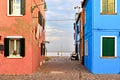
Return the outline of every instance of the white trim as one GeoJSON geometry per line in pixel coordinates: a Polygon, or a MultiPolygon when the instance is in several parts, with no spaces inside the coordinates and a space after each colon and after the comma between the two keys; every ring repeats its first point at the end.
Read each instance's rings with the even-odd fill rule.
{"type": "Polygon", "coordinates": [[[11,55],[7,56],[7,58],[24,58],[22,56],[18,55],[11,55]]]}
{"type": "Polygon", "coordinates": [[[24,16],[20,14],[21,15],[12,14],[10,15],[9,12],[7,16],[16,16],[20,17],[18,16],[24,16]]]}
{"type": "Polygon", "coordinates": [[[100,0],[100,12],[102,12],[102,0],[100,0]]]}
{"type": "MultiPolygon", "coordinates": [[[[115,0],[115,13],[117,13],[117,0],[115,0]]],[[[102,0],[100,0],[100,11],[102,14],[102,0]]]]}
{"type": "Polygon", "coordinates": [[[115,0],[115,13],[117,13],[117,0],[115,0]]]}
{"type": "Polygon", "coordinates": [[[8,36],[5,38],[23,38],[23,36],[8,36]]]}
{"type": "MultiPolygon", "coordinates": [[[[7,0],[7,16],[20,16],[24,16],[21,14],[12,14],[10,15],[9,12],[9,0],[7,0]]],[[[21,2],[21,1],[20,0],[20,2],[21,2]]],[[[20,9],[21,11],[21,8],[20,9]]]]}
{"type": "Polygon", "coordinates": [[[102,38],[105,37],[114,37],[115,39],[115,56],[113,57],[117,57],[117,36],[101,36],[101,48],[100,57],[104,57],[102,55],[102,38]]]}

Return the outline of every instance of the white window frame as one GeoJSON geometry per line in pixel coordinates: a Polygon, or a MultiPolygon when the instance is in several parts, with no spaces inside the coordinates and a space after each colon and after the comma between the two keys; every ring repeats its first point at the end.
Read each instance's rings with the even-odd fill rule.
{"type": "MultiPolygon", "coordinates": [[[[9,12],[9,0],[7,0],[7,16],[20,16],[24,16],[21,14],[12,14],[10,15],[9,12]]],[[[20,9],[21,11],[21,6],[20,9]]]]}
{"type": "MultiPolygon", "coordinates": [[[[6,38],[15,39],[19,39],[24,37],[22,36],[6,36],[6,38]]],[[[10,56],[7,56],[7,58],[23,58],[23,57],[19,55],[14,55],[16,56],[12,55],[8,55],[10,56]]],[[[14,43],[14,45],[15,45],[15,44],[14,43]]]]}
{"type": "Polygon", "coordinates": [[[105,57],[103,56],[102,55],[102,43],[103,37],[105,37],[108,38],[106,37],[110,38],[114,37],[115,39],[115,56],[112,57],[117,57],[117,36],[101,36],[101,48],[100,57],[105,57]]]}
{"type": "MultiPolygon", "coordinates": [[[[115,13],[117,13],[117,0],[115,0],[115,13]]],[[[102,14],[102,0],[100,0],[100,11],[102,14]]]]}

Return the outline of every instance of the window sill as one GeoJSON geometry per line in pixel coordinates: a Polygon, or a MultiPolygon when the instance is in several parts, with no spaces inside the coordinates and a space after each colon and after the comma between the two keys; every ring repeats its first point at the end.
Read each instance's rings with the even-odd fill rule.
{"type": "Polygon", "coordinates": [[[8,16],[16,16],[20,17],[24,15],[19,14],[15,14],[9,15],[8,13],[8,16]]]}
{"type": "Polygon", "coordinates": [[[114,56],[101,56],[103,57],[99,57],[102,58],[118,58],[114,56]]]}
{"type": "Polygon", "coordinates": [[[24,58],[19,55],[11,55],[6,58],[24,58]]]}
{"type": "Polygon", "coordinates": [[[113,13],[107,12],[101,12],[101,15],[117,15],[117,13],[113,13]]]}

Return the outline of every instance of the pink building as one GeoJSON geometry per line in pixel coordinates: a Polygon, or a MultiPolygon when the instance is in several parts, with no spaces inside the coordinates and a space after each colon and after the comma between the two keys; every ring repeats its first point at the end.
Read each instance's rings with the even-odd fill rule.
{"type": "Polygon", "coordinates": [[[0,0],[0,74],[29,74],[33,72],[44,62],[45,54],[45,42],[44,44],[45,38],[45,8],[44,10],[45,4],[45,0],[0,0]]]}

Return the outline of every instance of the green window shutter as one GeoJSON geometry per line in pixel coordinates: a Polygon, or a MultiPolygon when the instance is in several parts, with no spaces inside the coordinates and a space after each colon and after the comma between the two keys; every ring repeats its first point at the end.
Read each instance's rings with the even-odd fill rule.
{"type": "Polygon", "coordinates": [[[25,0],[21,0],[21,14],[24,15],[25,13],[25,7],[26,9],[25,5],[25,3],[26,5],[25,0]]]}
{"type": "Polygon", "coordinates": [[[102,0],[102,12],[108,12],[108,0],[102,0]]]}
{"type": "Polygon", "coordinates": [[[9,14],[12,14],[13,10],[13,0],[9,0],[9,14]]]}
{"type": "Polygon", "coordinates": [[[43,44],[43,55],[45,55],[45,44],[43,44]]]}
{"type": "Polygon", "coordinates": [[[45,29],[45,19],[43,19],[43,29],[45,29]]]}
{"type": "Polygon", "coordinates": [[[38,22],[42,27],[43,25],[43,18],[41,12],[39,10],[38,15],[38,22]]]}
{"type": "Polygon", "coordinates": [[[4,41],[4,55],[5,57],[9,56],[9,38],[5,38],[4,41]]]}
{"type": "Polygon", "coordinates": [[[108,12],[114,13],[115,11],[115,0],[109,0],[108,3],[108,12]]]}
{"type": "Polygon", "coordinates": [[[111,37],[103,37],[102,40],[102,56],[115,56],[115,38],[111,37]]]}
{"type": "Polygon", "coordinates": [[[38,22],[40,25],[40,11],[38,11],[38,22]]]}
{"type": "Polygon", "coordinates": [[[26,39],[22,38],[20,40],[20,56],[24,57],[25,55],[25,40],[26,39]]]}
{"type": "Polygon", "coordinates": [[[43,43],[41,43],[41,55],[43,55],[43,43]]]}

